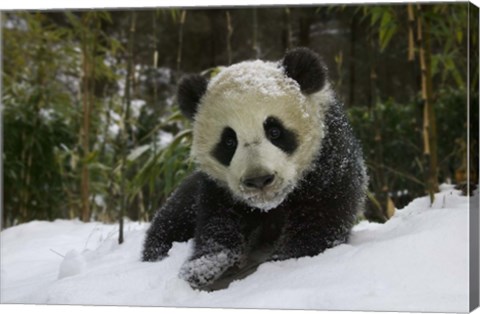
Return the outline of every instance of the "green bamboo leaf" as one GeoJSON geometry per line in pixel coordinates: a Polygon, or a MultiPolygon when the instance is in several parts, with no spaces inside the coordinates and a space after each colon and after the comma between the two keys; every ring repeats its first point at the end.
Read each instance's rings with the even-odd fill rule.
{"type": "Polygon", "coordinates": [[[165,195],[169,195],[173,185],[173,165],[172,161],[171,154],[169,154],[165,167],[165,186],[164,193],[165,195]]]}
{"type": "Polygon", "coordinates": [[[111,167],[99,162],[91,162],[90,164],[89,162],[88,168],[92,170],[99,170],[104,171],[106,172],[111,171],[112,168],[111,167]]]}
{"type": "Polygon", "coordinates": [[[73,29],[78,29],[82,27],[80,19],[74,14],[70,11],[66,11],[65,14],[69,23],[73,26],[73,29]]]}
{"type": "Polygon", "coordinates": [[[456,36],[457,41],[459,44],[462,43],[463,37],[463,33],[461,29],[459,29],[461,28],[457,29],[456,36]]]}
{"type": "Polygon", "coordinates": [[[182,113],[178,110],[179,111],[176,111],[171,115],[167,118],[166,123],[169,123],[177,121],[183,121],[185,119],[182,113]]]}
{"type": "Polygon", "coordinates": [[[461,89],[465,87],[465,84],[464,79],[461,72],[460,72],[457,67],[453,62],[451,72],[454,79],[458,87],[459,88],[461,89]]]}
{"type": "Polygon", "coordinates": [[[383,52],[386,48],[397,31],[396,28],[390,28],[384,33],[384,37],[381,40],[381,51],[383,52]]]}
{"type": "Polygon", "coordinates": [[[381,51],[385,51],[384,50],[388,45],[390,41],[394,35],[397,31],[397,26],[391,13],[389,10],[387,10],[383,12],[383,13],[380,25],[380,33],[379,31],[380,39],[380,43],[381,51]]]}
{"type": "Polygon", "coordinates": [[[127,160],[131,162],[135,161],[137,159],[141,156],[151,148],[150,144],[146,145],[144,145],[137,147],[131,151],[129,155],[127,156],[127,160]]]}
{"type": "Polygon", "coordinates": [[[94,150],[94,151],[89,152],[87,156],[84,157],[83,162],[89,164],[93,162],[97,157],[98,155],[98,151],[94,150]]]}
{"type": "Polygon", "coordinates": [[[382,12],[380,8],[376,7],[373,7],[370,12],[371,16],[371,24],[369,25],[373,26],[380,20],[382,16],[382,12]]]}

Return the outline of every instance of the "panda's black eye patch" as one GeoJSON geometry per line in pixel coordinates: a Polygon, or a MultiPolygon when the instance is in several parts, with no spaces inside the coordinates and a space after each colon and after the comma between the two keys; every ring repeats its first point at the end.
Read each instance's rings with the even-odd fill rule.
{"type": "Polygon", "coordinates": [[[282,134],[281,129],[277,127],[272,127],[268,129],[267,137],[271,140],[275,140],[279,138],[282,134]]]}
{"type": "Polygon", "coordinates": [[[229,127],[225,127],[223,130],[219,141],[211,152],[212,156],[216,158],[220,163],[226,166],[229,166],[237,147],[237,139],[235,131],[229,127]]]}
{"type": "Polygon", "coordinates": [[[279,148],[286,153],[290,155],[297,149],[298,145],[297,138],[296,134],[292,131],[284,127],[282,123],[278,118],[274,117],[268,117],[265,121],[263,125],[266,137],[271,143],[279,148]]]}

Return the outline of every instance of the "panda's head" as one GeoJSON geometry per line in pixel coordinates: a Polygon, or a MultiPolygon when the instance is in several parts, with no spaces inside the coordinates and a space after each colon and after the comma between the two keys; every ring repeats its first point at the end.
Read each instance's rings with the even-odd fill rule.
{"type": "Polygon", "coordinates": [[[280,62],[246,61],[224,68],[210,81],[199,75],[192,75],[185,78],[179,83],[178,100],[182,113],[193,120],[193,136],[192,155],[200,169],[229,190],[236,199],[250,206],[266,211],[281,204],[312,167],[312,162],[318,153],[324,134],[324,118],[326,110],[334,97],[326,78],[326,69],[318,56],[307,48],[298,48],[288,52],[280,62]]]}

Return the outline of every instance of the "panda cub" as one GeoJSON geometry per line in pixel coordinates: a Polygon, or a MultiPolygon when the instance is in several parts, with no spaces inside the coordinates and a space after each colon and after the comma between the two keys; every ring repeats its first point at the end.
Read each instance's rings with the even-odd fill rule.
{"type": "Polygon", "coordinates": [[[157,212],[147,233],[143,250],[143,261],[156,261],[165,258],[174,241],[182,242],[194,238],[192,254],[181,268],[180,274],[193,288],[212,289],[228,286],[229,282],[251,273],[262,262],[317,255],[326,249],[346,241],[359,211],[363,207],[367,183],[367,178],[361,148],[352,131],[342,106],[337,99],[328,81],[326,68],[317,54],[306,48],[289,50],[280,62],[246,61],[224,68],[210,80],[200,75],[191,75],[181,81],[178,88],[178,100],[182,113],[193,121],[193,143],[191,153],[199,169],[185,179],[161,209],[157,212]]]}

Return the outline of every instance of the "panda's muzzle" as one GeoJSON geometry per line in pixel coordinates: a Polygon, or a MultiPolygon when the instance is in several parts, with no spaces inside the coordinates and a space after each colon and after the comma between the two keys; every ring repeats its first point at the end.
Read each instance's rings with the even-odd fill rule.
{"type": "Polygon", "coordinates": [[[238,198],[250,206],[265,211],[275,208],[282,203],[285,198],[292,190],[292,186],[288,184],[284,186],[282,178],[275,173],[271,174],[263,174],[259,175],[245,176],[240,182],[239,189],[240,187],[240,194],[237,194],[238,198]]]}
{"type": "Polygon", "coordinates": [[[275,175],[273,174],[266,174],[268,175],[255,176],[251,176],[243,179],[242,181],[242,185],[246,188],[252,190],[261,190],[269,186],[273,185],[273,184],[275,180],[275,175]]]}

